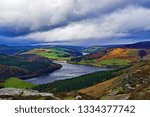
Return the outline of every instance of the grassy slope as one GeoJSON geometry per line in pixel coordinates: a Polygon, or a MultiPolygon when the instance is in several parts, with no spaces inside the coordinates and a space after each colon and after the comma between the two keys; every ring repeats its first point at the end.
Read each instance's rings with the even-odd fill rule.
{"type": "Polygon", "coordinates": [[[82,52],[87,53],[93,53],[97,52],[103,48],[105,47],[97,46],[92,46],[87,48],[83,50],[82,51],[82,52]]]}
{"type": "Polygon", "coordinates": [[[113,49],[105,55],[97,60],[100,61],[108,59],[117,58],[129,60],[136,61],[138,59],[139,55],[138,54],[139,50],[138,49],[134,49],[122,48],[117,48],[113,49]]]}
{"type": "Polygon", "coordinates": [[[99,83],[93,86],[86,88],[82,89],[78,91],[79,93],[87,95],[97,99],[98,98],[103,95],[106,93],[104,92],[106,92],[114,88],[115,88],[121,84],[121,79],[118,77],[111,79],[101,83],[99,83]]]}
{"type": "Polygon", "coordinates": [[[79,90],[79,93],[89,96],[94,97],[92,98],[96,99],[94,98],[99,99],[105,100],[104,99],[108,100],[121,99],[121,100],[128,99],[150,99],[150,71],[149,73],[150,67],[150,61],[146,61],[137,64],[129,68],[125,69],[119,72],[122,72],[121,75],[114,78],[110,80],[100,83],[97,84],[90,87],[79,90]],[[125,88],[126,84],[128,84],[133,88],[131,89],[125,88]]]}
{"type": "Polygon", "coordinates": [[[113,49],[109,49],[105,51],[101,51],[93,54],[87,55],[83,57],[82,58],[79,62],[70,61],[72,62],[70,63],[84,64],[96,66],[124,66],[140,61],[142,59],[148,59],[149,54],[150,56],[150,52],[149,50],[137,49],[120,48],[117,48],[113,49]]]}
{"type": "Polygon", "coordinates": [[[98,62],[98,64],[102,65],[106,65],[104,66],[109,65],[116,65],[121,66],[130,65],[128,64],[132,61],[129,60],[116,58],[110,58],[112,59],[108,59],[98,62]]]}
{"type": "Polygon", "coordinates": [[[133,50],[135,49],[131,50],[133,49],[127,49],[117,48],[115,49],[114,49],[106,54],[106,55],[96,60],[96,61],[98,64],[104,66],[102,65],[107,65],[105,66],[110,65],[120,66],[124,66],[128,65],[134,61],[137,61],[138,59],[138,55],[134,53],[138,53],[137,51],[139,50],[133,50]]]}
{"type": "Polygon", "coordinates": [[[44,52],[40,52],[36,54],[46,57],[50,59],[54,59],[55,61],[55,59],[60,60],[68,60],[69,58],[70,57],[65,57],[65,55],[71,56],[66,52],[65,51],[64,49],[50,49],[49,51],[48,49],[46,53],[46,51],[44,52]]]}
{"type": "Polygon", "coordinates": [[[103,60],[99,62],[96,61],[98,60],[83,60],[79,62],[75,63],[78,64],[88,65],[97,66],[126,66],[130,64],[128,63],[132,62],[130,60],[115,58],[111,58],[113,59],[109,59],[103,60]]]}
{"type": "Polygon", "coordinates": [[[75,57],[75,54],[72,53],[78,52],[77,51],[65,48],[55,47],[56,48],[42,49],[43,48],[39,49],[34,49],[27,52],[21,54],[36,54],[41,56],[46,57],[50,59],[57,60],[68,60],[73,57],[75,57]]]}
{"type": "Polygon", "coordinates": [[[36,85],[33,84],[25,81],[23,80],[21,80],[17,78],[12,77],[12,78],[7,79],[4,83],[0,83],[1,88],[2,87],[9,88],[18,88],[31,89],[35,87],[36,85]]]}

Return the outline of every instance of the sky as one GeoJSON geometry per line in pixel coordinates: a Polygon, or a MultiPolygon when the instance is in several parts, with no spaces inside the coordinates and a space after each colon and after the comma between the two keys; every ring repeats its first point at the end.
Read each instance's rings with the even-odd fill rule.
{"type": "Polygon", "coordinates": [[[0,0],[0,44],[15,45],[24,45],[49,44],[49,45],[53,44],[62,45],[60,44],[71,45],[99,45],[118,44],[133,43],[143,41],[150,41],[150,0],[0,0]]]}

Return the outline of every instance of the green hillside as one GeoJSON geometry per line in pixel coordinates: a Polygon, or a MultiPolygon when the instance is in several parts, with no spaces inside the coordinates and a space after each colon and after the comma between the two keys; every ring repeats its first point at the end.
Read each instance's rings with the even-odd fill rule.
{"type": "Polygon", "coordinates": [[[32,55],[28,55],[16,56],[0,55],[0,81],[2,81],[6,78],[13,77],[26,78],[40,75],[46,73],[53,72],[53,71],[61,68],[61,65],[53,63],[52,62],[52,61],[47,58],[41,57],[42,56],[32,55]]]}
{"type": "Polygon", "coordinates": [[[35,49],[22,53],[23,54],[34,54],[49,58],[49,59],[58,60],[70,60],[68,59],[75,57],[80,56],[83,54],[78,51],[66,48],[58,47],[53,47],[55,48],[52,47],[50,48],[39,48],[35,49]]]}
{"type": "Polygon", "coordinates": [[[11,88],[17,88],[30,89],[34,88],[36,85],[33,84],[20,79],[13,77],[12,78],[8,78],[7,80],[4,81],[6,82],[0,83],[0,87],[11,88]]]}
{"type": "Polygon", "coordinates": [[[82,49],[82,52],[87,53],[94,53],[104,49],[104,47],[98,45],[96,46],[91,46],[87,48],[86,47],[83,51],[82,49]]]}
{"type": "Polygon", "coordinates": [[[122,48],[114,48],[110,49],[106,49],[92,54],[85,55],[81,57],[77,57],[70,60],[69,62],[73,64],[81,64],[97,66],[115,67],[120,66],[124,66],[136,63],[143,60],[148,60],[150,53],[150,51],[147,49],[138,49],[122,48]]]}

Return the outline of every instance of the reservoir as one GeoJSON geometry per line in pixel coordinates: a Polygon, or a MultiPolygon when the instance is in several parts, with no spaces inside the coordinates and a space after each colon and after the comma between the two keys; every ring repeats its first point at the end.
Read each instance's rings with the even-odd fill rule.
{"type": "Polygon", "coordinates": [[[36,77],[29,79],[25,80],[27,81],[35,84],[42,84],[54,82],[54,81],[59,80],[67,79],[83,75],[91,73],[98,71],[103,71],[108,69],[106,68],[102,68],[90,66],[82,65],[70,64],[65,61],[55,61],[55,63],[61,64],[63,67],[59,70],[57,70],[53,72],[43,76],[36,77]]]}

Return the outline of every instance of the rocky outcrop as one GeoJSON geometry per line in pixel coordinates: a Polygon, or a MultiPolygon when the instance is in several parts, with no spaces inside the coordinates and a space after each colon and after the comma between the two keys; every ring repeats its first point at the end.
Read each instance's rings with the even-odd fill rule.
{"type": "Polygon", "coordinates": [[[105,94],[105,98],[110,99],[121,99],[138,100],[149,100],[150,98],[150,61],[145,61],[147,62],[138,63],[140,64],[135,65],[132,67],[126,70],[124,70],[124,75],[120,76],[120,77],[122,80],[122,82],[120,86],[115,88],[112,92],[117,92],[116,94],[112,95],[110,95],[110,93],[106,96],[105,94]]]}
{"type": "Polygon", "coordinates": [[[60,99],[56,97],[51,93],[40,93],[39,91],[35,90],[18,89],[14,88],[3,88],[1,89],[0,90],[0,99],[9,100],[56,100],[60,99]]]}
{"type": "Polygon", "coordinates": [[[87,88],[79,90],[80,94],[84,94],[89,97],[92,97],[92,99],[112,100],[149,100],[150,98],[150,61],[144,61],[142,62],[137,64],[133,66],[126,69],[124,69],[118,72],[117,74],[121,74],[115,78],[103,82],[87,88]]]}

